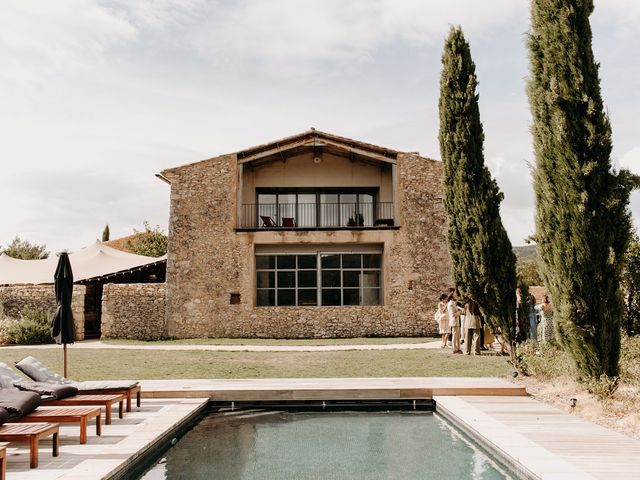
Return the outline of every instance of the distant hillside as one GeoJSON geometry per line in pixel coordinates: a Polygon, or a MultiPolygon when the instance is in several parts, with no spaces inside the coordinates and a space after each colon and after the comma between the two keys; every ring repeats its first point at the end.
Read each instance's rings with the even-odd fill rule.
{"type": "Polygon", "coordinates": [[[523,246],[514,246],[513,249],[518,261],[522,261],[530,259],[536,256],[536,245],[525,245],[523,246]]]}

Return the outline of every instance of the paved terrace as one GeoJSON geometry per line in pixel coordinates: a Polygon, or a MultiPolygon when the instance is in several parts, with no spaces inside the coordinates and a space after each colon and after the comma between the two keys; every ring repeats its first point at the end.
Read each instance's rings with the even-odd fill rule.
{"type": "Polygon", "coordinates": [[[186,422],[205,406],[209,398],[226,401],[241,400],[397,399],[420,398],[433,395],[437,403],[437,411],[481,443],[506,453],[505,462],[527,478],[560,479],[637,479],[640,471],[640,442],[545,405],[527,396],[523,388],[506,380],[491,378],[370,378],[348,379],[334,379],[183,380],[163,380],[143,381],[144,398],[142,407],[104,427],[102,437],[91,436],[87,445],[78,445],[77,427],[62,426],[61,431],[61,449],[59,458],[51,458],[51,442],[41,442],[39,469],[28,469],[28,449],[22,444],[9,444],[8,454],[9,480],[62,479],[69,480],[111,478],[130,467],[133,460],[151,449],[167,444],[180,424],[186,422]]]}

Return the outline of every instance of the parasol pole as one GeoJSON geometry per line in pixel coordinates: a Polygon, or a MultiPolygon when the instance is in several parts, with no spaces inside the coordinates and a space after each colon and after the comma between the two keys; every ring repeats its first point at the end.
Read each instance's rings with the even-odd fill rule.
{"type": "Polygon", "coordinates": [[[66,379],[68,377],[67,370],[67,345],[65,342],[63,345],[63,364],[64,362],[63,369],[63,374],[66,379]]]}

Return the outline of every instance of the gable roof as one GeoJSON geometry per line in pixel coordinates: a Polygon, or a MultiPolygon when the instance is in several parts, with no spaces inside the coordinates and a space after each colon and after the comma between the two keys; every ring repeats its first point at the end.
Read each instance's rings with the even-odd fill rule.
{"type": "Polygon", "coordinates": [[[330,146],[357,154],[368,156],[390,163],[395,163],[399,151],[394,150],[340,136],[334,135],[311,128],[311,129],[296,135],[287,137],[261,145],[237,152],[238,160],[239,163],[244,163],[264,157],[273,152],[277,153],[294,149],[299,146],[321,148],[321,147],[330,146]]]}
{"type": "MultiPolygon", "coordinates": [[[[381,164],[394,165],[397,160],[397,155],[403,152],[324,132],[312,128],[301,133],[235,152],[239,164],[250,164],[266,163],[278,159],[282,160],[289,156],[311,149],[320,153],[323,149],[348,158],[365,160],[381,164]]],[[[212,160],[208,159],[164,170],[157,177],[169,182],[172,174],[182,169],[212,160]]]]}

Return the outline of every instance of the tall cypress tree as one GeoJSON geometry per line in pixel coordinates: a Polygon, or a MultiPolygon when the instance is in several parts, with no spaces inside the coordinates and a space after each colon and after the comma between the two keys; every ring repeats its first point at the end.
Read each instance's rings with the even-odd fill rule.
{"type": "Polygon", "coordinates": [[[102,234],[102,242],[104,242],[109,241],[110,237],[110,233],[109,226],[107,223],[102,234]]]}
{"type": "Polygon", "coordinates": [[[484,135],[479,112],[475,66],[462,31],[459,27],[452,28],[446,41],[442,58],[443,68],[440,83],[440,98],[439,102],[440,122],[439,140],[444,169],[445,205],[449,222],[448,241],[453,263],[453,278],[464,294],[474,299],[479,305],[482,313],[492,326],[499,326],[506,337],[513,342],[515,338],[515,291],[516,287],[515,256],[510,242],[501,221],[499,209],[503,196],[484,162],[483,145],[484,135]]]}
{"type": "Polygon", "coordinates": [[[635,179],[627,172],[614,173],[610,162],[611,142],[611,127],[603,108],[598,75],[598,67],[592,52],[589,17],[593,10],[593,0],[531,0],[532,25],[528,41],[530,64],[528,92],[533,121],[532,129],[536,161],[533,173],[536,202],[536,234],[537,248],[542,260],[542,273],[551,294],[558,339],[573,358],[582,379],[617,376],[620,347],[620,323],[622,308],[620,288],[621,261],[630,237],[629,194],[635,179]]]}

